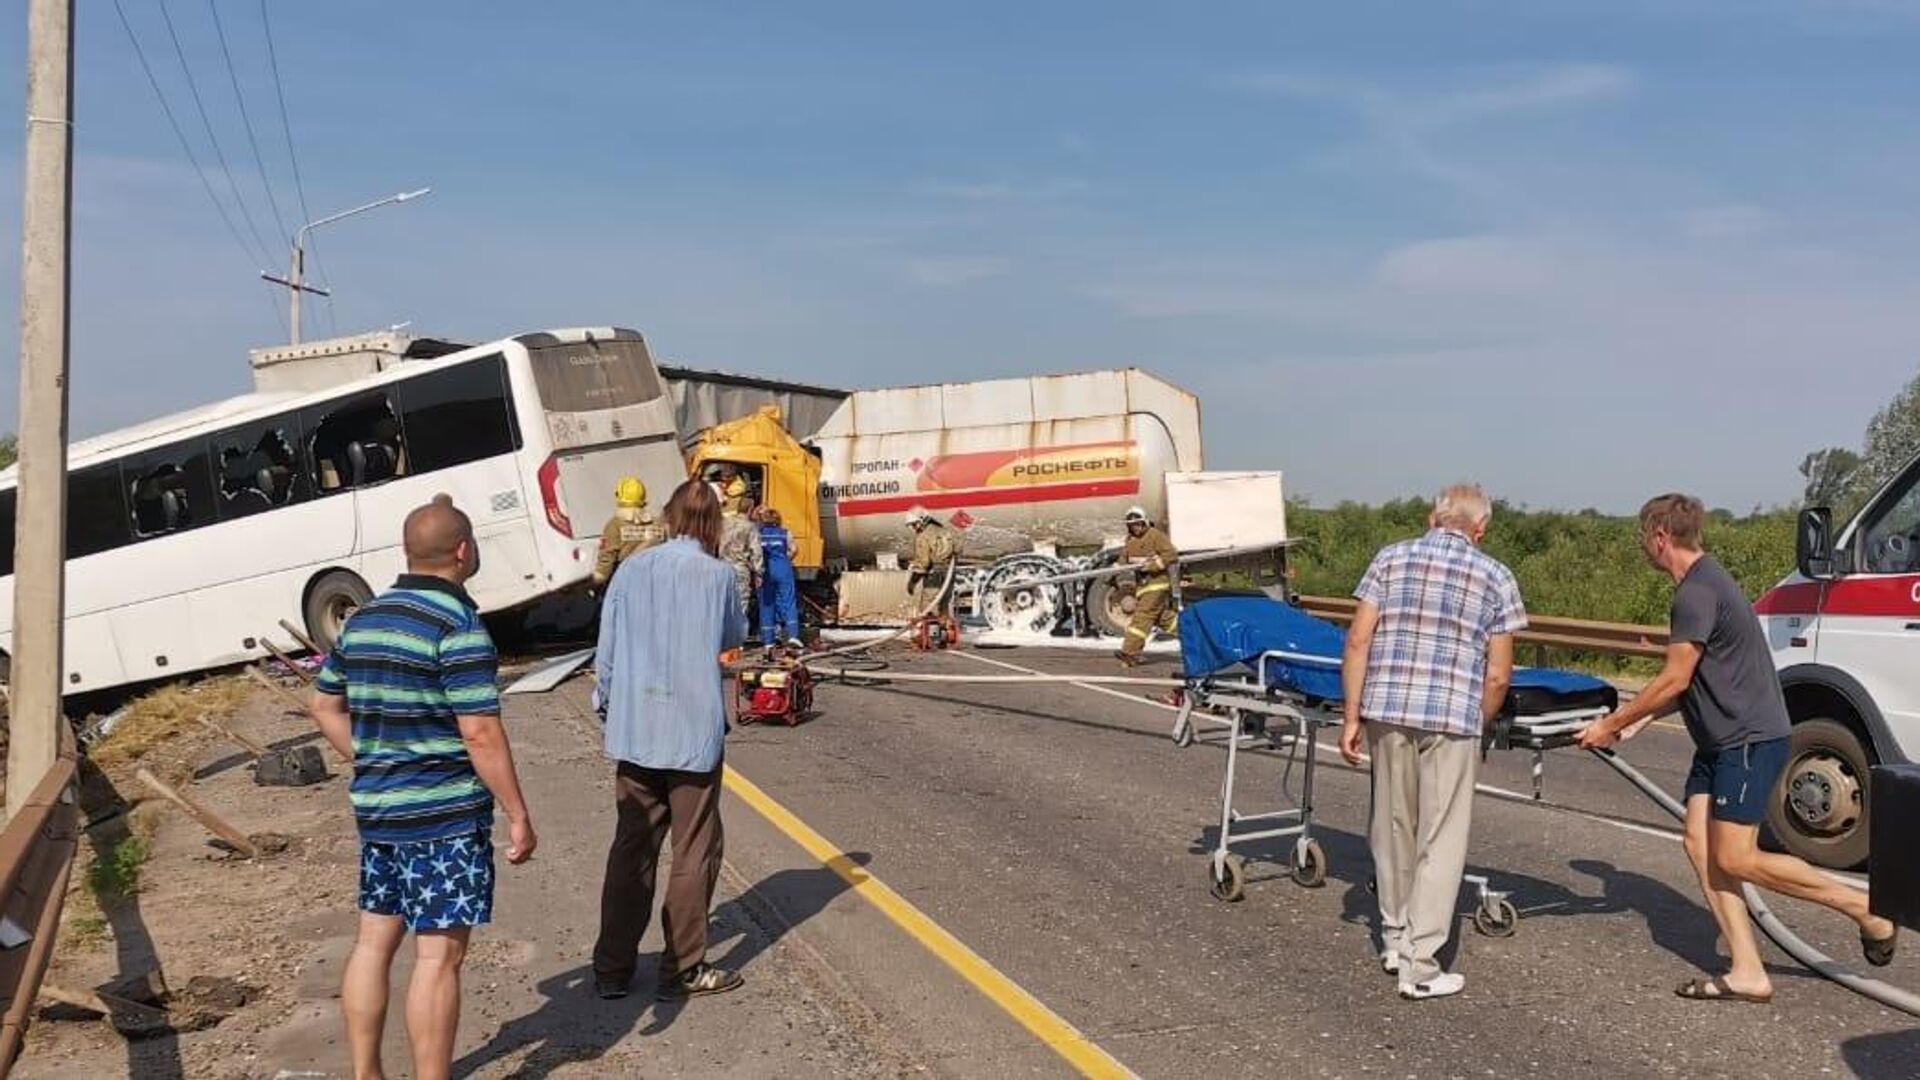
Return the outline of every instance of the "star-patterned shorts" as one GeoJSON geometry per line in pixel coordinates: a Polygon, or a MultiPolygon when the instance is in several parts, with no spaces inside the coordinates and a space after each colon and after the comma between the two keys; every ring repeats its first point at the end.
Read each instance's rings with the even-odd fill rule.
{"type": "Polygon", "coordinates": [[[362,842],[359,909],[370,914],[398,916],[414,931],[443,930],[487,924],[490,920],[494,886],[493,850],[488,829],[467,835],[412,843],[362,842]]]}

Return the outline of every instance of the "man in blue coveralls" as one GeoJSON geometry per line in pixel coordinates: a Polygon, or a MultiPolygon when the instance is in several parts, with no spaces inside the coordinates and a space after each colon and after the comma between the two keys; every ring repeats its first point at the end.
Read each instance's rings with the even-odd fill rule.
{"type": "Polygon", "coordinates": [[[800,623],[790,537],[777,510],[766,506],[759,513],[759,528],[764,564],[759,593],[761,640],[771,650],[783,632],[787,645],[800,647],[800,623]]]}

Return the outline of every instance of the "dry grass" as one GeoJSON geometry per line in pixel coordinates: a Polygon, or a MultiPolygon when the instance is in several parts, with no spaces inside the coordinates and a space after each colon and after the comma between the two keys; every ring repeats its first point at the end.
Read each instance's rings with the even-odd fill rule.
{"type": "Polygon", "coordinates": [[[67,896],[62,915],[60,931],[56,946],[56,952],[87,951],[100,947],[109,937],[110,927],[97,899],[90,890],[83,887],[72,889],[67,896]]]}
{"type": "Polygon", "coordinates": [[[89,756],[103,768],[134,763],[161,745],[183,735],[204,732],[196,718],[202,715],[218,718],[235,712],[253,693],[252,683],[240,676],[216,676],[190,683],[172,684],[157,689],[129,703],[126,714],[107,737],[90,748],[89,756]]]}

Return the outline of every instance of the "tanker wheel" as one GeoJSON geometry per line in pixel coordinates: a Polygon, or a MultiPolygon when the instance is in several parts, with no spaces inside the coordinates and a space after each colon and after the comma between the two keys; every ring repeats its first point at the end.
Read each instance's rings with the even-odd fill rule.
{"type": "Polygon", "coordinates": [[[1120,588],[1116,577],[1095,579],[1087,589],[1085,605],[1089,625],[1101,636],[1122,637],[1131,619],[1131,613],[1125,610],[1123,605],[1127,592],[1120,588]]]}
{"type": "Polygon", "coordinates": [[[1048,634],[1068,614],[1062,585],[1025,584],[1060,575],[1066,570],[1063,564],[1047,556],[1030,554],[1010,557],[996,562],[981,576],[976,587],[976,611],[993,630],[1048,634]]]}

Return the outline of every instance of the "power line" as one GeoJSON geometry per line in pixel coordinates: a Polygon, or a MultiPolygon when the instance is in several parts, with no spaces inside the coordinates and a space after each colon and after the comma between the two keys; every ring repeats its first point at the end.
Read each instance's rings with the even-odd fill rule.
{"type": "MultiPolygon", "coordinates": [[[[278,64],[267,0],[260,0],[260,13],[270,70],[274,83],[278,109],[292,172],[302,223],[313,220],[307,201],[284,93],[284,85],[278,64]]],[[[329,280],[320,265],[317,249],[309,239],[309,255],[313,263],[315,277],[325,286],[329,280]]],[[[324,297],[331,332],[338,334],[335,322],[333,299],[330,292],[324,297]]]]}
{"type": "Polygon", "coordinates": [[[216,0],[207,0],[213,24],[248,141],[271,212],[283,238],[290,238],[291,234],[278,206],[247,108],[229,46],[219,14],[216,0]]]}
{"type": "Polygon", "coordinates": [[[246,243],[228,210],[218,196],[206,172],[186,137],[155,75],[126,14],[121,0],[113,0],[113,4],[140,66],[163,113],[180,146],[227,230],[248,263],[255,263],[254,253],[248,250],[246,243]]]}
{"type": "MultiPolygon", "coordinates": [[[[242,220],[262,253],[270,253],[273,248],[265,243],[242,194],[216,136],[173,21],[168,10],[166,0],[155,0],[159,9],[197,111],[212,148],[215,157],[234,195],[242,220]]],[[[271,254],[262,254],[262,265],[272,263],[271,254]]]]}

